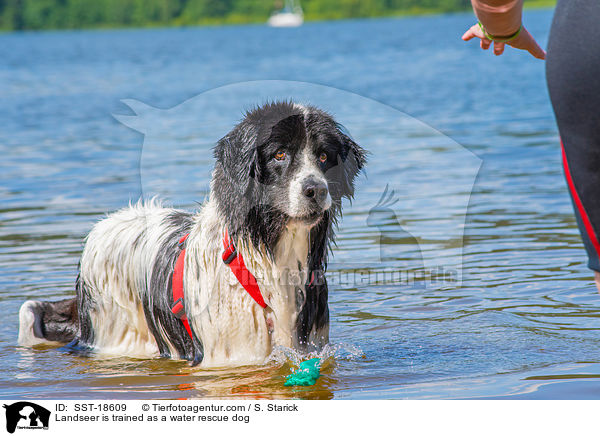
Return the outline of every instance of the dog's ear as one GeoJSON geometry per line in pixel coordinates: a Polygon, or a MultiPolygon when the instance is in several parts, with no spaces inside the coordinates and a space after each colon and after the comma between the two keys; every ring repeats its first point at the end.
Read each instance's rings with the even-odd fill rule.
{"type": "Polygon", "coordinates": [[[247,163],[247,179],[246,190],[248,190],[252,184],[256,184],[261,182],[261,167],[259,161],[259,156],[258,147],[255,143],[252,148],[247,151],[246,155],[248,160],[247,163]]]}
{"type": "Polygon", "coordinates": [[[307,261],[307,273],[305,287],[304,302],[296,320],[296,330],[298,341],[298,346],[303,349],[308,346],[311,332],[318,332],[329,323],[328,294],[327,282],[325,273],[327,265],[327,256],[330,240],[333,234],[332,225],[332,218],[329,212],[325,212],[324,219],[310,230],[311,245],[307,261]]]}
{"type": "Polygon", "coordinates": [[[345,148],[348,150],[348,156],[351,160],[354,165],[355,171],[355,177],[359,171],[363,168],[366,163],[366,156],[367,152],[361,147],[347,134],[340,130],[340,135],[345,148]]]}
{"type": "Polygon", "coordinates": [[[354,193],[354,180],[366,163],[366,158],[367,152],[352,139],[343,126],[338,124],[338,136],[341,143],[341,151],[338,156],[338,162],[332,169],[336,171],[335,178],[339,183],[339,195],[351,199],[354,193]]]}
{"type": "Polygon", "coordinates": [[[260,176],[260,171],[258,159],[257,140],[252,131],[246,132],[243,136],[240,132],[232,131],[218,142],[215,148],[215,156],[219,170],[226,179],[228,185],[232,187],[241,195],[246,195],[253,182],[260,176]]]}
{"type": "Polygon", "coordinates": [[[218,142],[214,150],[216,162],[211,189],[225,218],[229,233],[233,237],[245,228],[247,219],[257,202],[256,196],[258,180],[260,175],[258,159],[258,154],[254,132],[246,126],[242,127],[238,126],[218,142]]]}

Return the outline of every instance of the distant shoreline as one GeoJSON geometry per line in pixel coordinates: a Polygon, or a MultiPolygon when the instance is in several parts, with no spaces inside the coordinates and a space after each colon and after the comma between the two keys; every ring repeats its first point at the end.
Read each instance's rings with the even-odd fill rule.
{"type": "MultiPolygon", "coordinates": [[[[265,24],[269,16],[252,16],[232,14],[224,17],[200,19],[194,22],[189,22],[176,18],[167,22],[149,22],[129,25],[121,23],[97,23],[97,25],[82,26],[56,27],[51,26],[38,28],[26,28],[15,30],[4,26],[0,27],[0,33],[48,31],[106,30],[124,30],[162,28],[218,27],[217,26],[265,24]]],[[[313,22],[389,18],[399,18],[450,14],[467,12],[471,9],[445,10],[441,8],[411,8],[409,9],[374,15],[358,16],[353,16],[341,14],[313,14],[309,12],[304,15],[305,22],[313,22]]],[[[525,10],[540,9],[550,9],[556,5],[556,0],[526,0],[525,5],[525,10]]]]}

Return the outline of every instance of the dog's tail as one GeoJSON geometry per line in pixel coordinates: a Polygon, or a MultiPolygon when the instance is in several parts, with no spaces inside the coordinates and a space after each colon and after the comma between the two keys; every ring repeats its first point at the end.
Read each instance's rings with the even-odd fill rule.
{"type": "Polygon", "coordinates": [[[62,344],[71,342],[77,334],[78,328],[77,298],[71,298],[54,302],[43,302],[34,300],[26,301],[21,307],[19,313],[19,327],[18,344],[22,346],[31,346],[44,343],[58,343],[62,344]]]}

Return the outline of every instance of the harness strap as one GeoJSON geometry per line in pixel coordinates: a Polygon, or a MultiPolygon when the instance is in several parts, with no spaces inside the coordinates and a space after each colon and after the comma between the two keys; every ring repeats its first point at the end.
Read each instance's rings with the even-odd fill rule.
{"type": "Polygon", "coordinates": [[[179,247],[181,250],[177,259],[176,262],[172,278],[172,285],[173,299],[174,303],[171,310],[174,315],[181,320],[191,339],[193,340],[193,336],[191,328],[185,312],[183,282],[185,258],[185,251],[184,244],[189,235],[188,233],[179,240],[179,247]]]}
{"type": "MultiPolygon", "coordinates": [[[[231,270],[239,282],[258,305],[263,308],[267,307],[262,295],[258,284],[254,276],[246,267],[243,258],[237,251],[235,246],[229,237],[227,230],[225,229],[223,240],[224,250],[222,254],[222,260],[231,270]]],[[[193,335],[185,310],[184,301],[184,288],[183,283],[185,259],[186,250],[184,246],[189,234],[185,234],[179,241],[179,247],[181,250],[177,259],[172,277],[173,306],[171,310],[174,315],[181,320],[192,341],[193,335]]]]}
{"type": "Polygon", "coordinates": [[[262,295],[258,284],[254,276],[246,267],[242,256],[237,251],[235,246],[229,237],[227,229],[225,229],[223,240],[224,250],[222,254],[222,260],[231,270],[240,283],[257,304],[263,308],[267,307],[262,295]]]}

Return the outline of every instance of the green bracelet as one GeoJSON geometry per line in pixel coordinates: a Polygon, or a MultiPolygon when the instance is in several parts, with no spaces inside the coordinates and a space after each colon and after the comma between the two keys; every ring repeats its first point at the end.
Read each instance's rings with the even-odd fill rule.
{"type": "Polygon", "coordinates": [[[486,31],[481,22],[477,22],[484,35],[487,39],[491,40],[491,41],[504,43],[509,42],[513,40],[518,37],[521,32],[523,28],[523,25],[521,24],[518,30],[512,35],[505,37],[497,37],[490,34],[486,31]]]}

